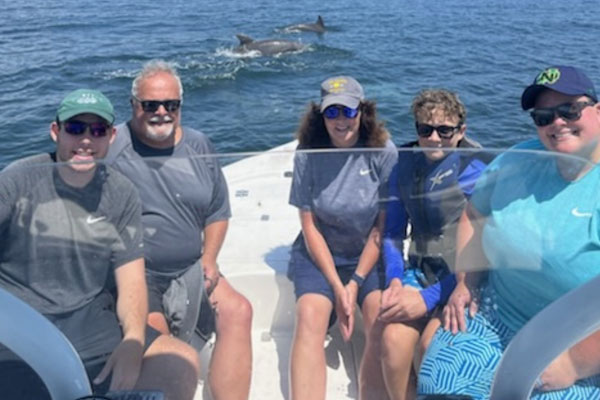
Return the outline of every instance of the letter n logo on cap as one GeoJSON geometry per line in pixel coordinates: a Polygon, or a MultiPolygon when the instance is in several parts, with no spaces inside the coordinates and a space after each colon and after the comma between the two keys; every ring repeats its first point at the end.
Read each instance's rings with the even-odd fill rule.
{"type": "Polygon", "coordinates": [[[549,68],[540,73],[536,79],[536,84],[541,85],[551,85],[558,81],[560,77],[560,71],[556,68],[549,68]]]}

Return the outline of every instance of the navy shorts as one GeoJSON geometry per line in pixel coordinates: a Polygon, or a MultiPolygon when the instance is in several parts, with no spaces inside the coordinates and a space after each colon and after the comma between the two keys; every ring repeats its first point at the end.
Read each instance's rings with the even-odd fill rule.
{"type": "MultiPolygon", "coordinates": [[[[288,276],[294,283],[296,300],[305,294],[310,293],[320,294],[326,296],[335,305],[335,298],[333,289],[321,271],[303,249],[293,249],[289,265],[288,276]]],[[[359,289],[357,299],[359,306],[362,307],[364,300],[369,293],[373,291],[382,289],[385,281],[384,276],[383,269],[379,261],[366,277],[364,283],[359,289]]],[[[356,268],[357,260],[350,260],[340,257],[333,257],[339,277],[344,285],[348,283],[356,268]]]]}

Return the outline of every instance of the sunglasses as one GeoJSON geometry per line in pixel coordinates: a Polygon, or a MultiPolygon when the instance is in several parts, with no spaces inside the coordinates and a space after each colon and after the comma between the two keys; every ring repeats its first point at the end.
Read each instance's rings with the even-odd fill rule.
{"type": "Polygon", "coordinates": [[[351,107],[333,105],[326,108],[323,112],[323,116],[328,119],[336,119],[340,114],[341,111],[345,117],[351,119],[355,118],[358,114],[358,108],[349,108],[351,107]]]}
{"type": "Polygon", "coordinates": [[[416,128],[418,136],[425,138],[430,137],[435,130],[442,139],[448,139],[452,138],[456,131],[460,128],[462,124],[455,126],[450,126],[444,125],[434,126],[427,124],[423,124],[416,121],[416,128]]]}
{"type": "Polygon", "coordinates": [[[587,101],[589,102],[581,102],[565,103],[554,107],[533,109],[530,114],[536,126],[541,127],[549,125],[553,123],[557,116],[567,121],[576,121],[580,119],[582,110],[586,107],[594,105],[595,103],[587,101]]]}
{"type": "Polygon", "coordinates": [[[167,112],[174,112],[178,110],[181,105],[181,100],[177,99],[167,100],[159,101],[161,100],[142,100],[134,96],[132,97],[139,102],[144,112],[156,112],[162,104],[167,112]]]}
{"type": "Polygon", "coordinates": [[[98,122],[88,123],[81,121],[75,120],[64,121],[63,125],[66,132],[71,135],[76,136],[83,135],[89,127],[89,131],[92,136],[97,138],[106,136],[109,132],[110,125],[106,123],[102,122],[98,122]]]}

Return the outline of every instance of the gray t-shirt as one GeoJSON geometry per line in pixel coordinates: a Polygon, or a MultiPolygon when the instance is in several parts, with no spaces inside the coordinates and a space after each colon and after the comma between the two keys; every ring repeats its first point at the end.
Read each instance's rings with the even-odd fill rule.
{"type": "MultiPolygon", "coordinates": [[[[313,153],[297,152],[294,161],[294,171],[289,203],[303,210],[310,211],[314,214],[317,228],[324,237],[332,254],[352,259],[359,257],[362,251],[379,212],[385,206],[382,201],[386,198],[386,181],[397,159],[397,150],[389,139],[384,148],[354,149],[350,152],[345,151],[319,152],[313,153]]],[[[295,245],[304,247],[304,240],[297,240],[295,245]]]]}
{"type": "Polygon", "coordinates": [[[44,314],[60,314],[84,307],[112,284],[114,269],[143,256],[143,248],[141,224],[141,207],[136,189],[128,180],[116,171],[99,165],[92,181],[82,188],[75,188],[66,184],[60,177],[51,154],[41,154],[18,161],[8,166],[0,175],[0,286],[19,297],[44,314]]]}
{"type": "Polygon", "coordinates": [[[201,257],[203,246],[203,232],[206,225],[219,220],[227,220],[231,215],[227,185],[211,142],[203,133],[184,127],[183,137],[176,146],[166,149],[156,149],[143,144],[131,133],[129,124],[119,124],[117,128],[117,135],[106,158],[107,162],[127,176],[138,188],[142,202],[142,220],[144,228],[144,245],[146,265],[148,269],[169,275],[178,275],[201,257]]]}

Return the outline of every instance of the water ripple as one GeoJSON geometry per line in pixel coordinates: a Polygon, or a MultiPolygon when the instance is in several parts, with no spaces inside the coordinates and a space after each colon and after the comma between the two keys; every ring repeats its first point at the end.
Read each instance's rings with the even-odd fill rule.
{"type": "Polygon", "coordinates": [[[468,108],[468,131],[484,144],[503,147],[536,134],[533,125],[519,107],[520,93],[542,67],[554,63],[575,64],[585,69],[595,83],[600,84],[600,72],[597,67],[597,2],[589,0],[578,2],[547,0],[542,6],[535,0],[508,0],[501,2],[482,2],[478,0],[449,0],[444,3],[384,0],[374,3],[362,2],[360,10],[314,0],[291,3],[270,0],[227,2],[208,0],[201,3],[173,0],[166,7],[142,0],[130,2],[78,0],[36,0],[5,4],[0,19],[0,115],[3,121],[3,140],[0,144],[0,167],[21,156],[53,147],[48,138],[48,124],[54,117],[57,104],[68,91],[82,86],[100,88],[114,102],[118,120],[126,119],[130,112],[128,100],[131,81],[144,62],[157,56],[177,63],[185,87],[184,122],[207,132],[219,151],[263,150],[291,139],[308,101],[319,101],[319,83],[329,75],[354,74],[364,85],[367,97],[377,100],[379,111],[398,144],[415,136],[409,107],[413,96],[425,87],[444,87],[458,92],[468,108]],[[241,57],[233,53],[236,32],[245,32],[256,38],[278,37],[301,41],[308,46],[305,51],[273,57],[241,57]],[[329,30],[323,35],[304,33],[287,34],[277,30],[290,23],[314,21],[321,13],[329,30]]]}

